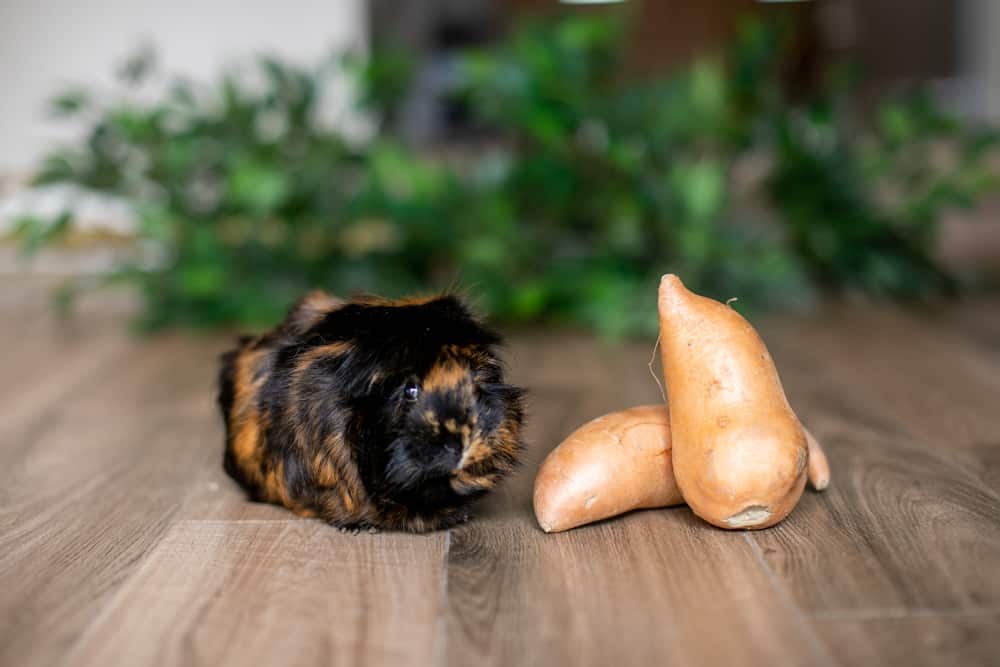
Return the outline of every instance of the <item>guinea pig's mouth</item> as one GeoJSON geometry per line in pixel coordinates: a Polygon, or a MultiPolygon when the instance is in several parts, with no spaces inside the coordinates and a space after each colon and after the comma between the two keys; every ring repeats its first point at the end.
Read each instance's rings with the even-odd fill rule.
{"type": "Polygon", "coordinates": [[[397,441],[390,448],[390,454],[386,471],[387,477],[393,485],[404,489],[416,487],[430,479],[454,477],[461,469],[467,452],[460,442],[447,442],[438,447],[431,449],[420,447],[412,447],[409,443],[397,441]]]}

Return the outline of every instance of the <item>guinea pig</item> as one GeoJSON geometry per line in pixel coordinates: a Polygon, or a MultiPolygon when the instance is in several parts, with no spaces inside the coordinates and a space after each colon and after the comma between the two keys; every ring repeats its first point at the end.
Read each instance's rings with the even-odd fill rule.
{"type": "Polygon", "coordinates": [[[343,300],[315,291],[299,300],[278,327],[259,337],[241,339],[238,347],[222,355],[218,399],[226,427],[224,468],[255,500],[283,505],[302,517],[317,517],[343,529],[378,528],[419,532],[445,528],[466,520],[470,503],[490,490],[517,465],[522,448],[523,390],[505,383],[502,364],[495,351],[501,338],[475,318],[460,298],[451,295],[393,301],[371,296],[343,300]]]}

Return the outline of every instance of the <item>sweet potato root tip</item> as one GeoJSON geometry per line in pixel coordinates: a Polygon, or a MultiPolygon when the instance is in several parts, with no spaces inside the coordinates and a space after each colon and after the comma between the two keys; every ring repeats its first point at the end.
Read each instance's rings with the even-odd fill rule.
{"type": "Polygon", "coordinates": [[[817,491],[823,491],[828,487],[830,480],[830,472],[828,460],[824,451],[820,444],[808,429],[804,428],[807,441],[809,455],[808,472],[809,481],[812,487],[817,491]]]}

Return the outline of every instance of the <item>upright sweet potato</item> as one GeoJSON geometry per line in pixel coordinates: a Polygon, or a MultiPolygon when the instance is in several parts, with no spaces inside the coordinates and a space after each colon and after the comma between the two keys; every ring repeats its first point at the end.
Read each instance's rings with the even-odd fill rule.
{"type": "Polygon", "coordinates": [[[806,482],[808,454],[806,433],[787,402],[777,371],[765,345],[751,325],[732,308],[688,291],[676,275],[663,276],[658,297],[663,371],[670,409],[674,472],[681,493],[696,515],[717,526],[732,529],[764,528],[782,520],[795,506],[806,482]]]}

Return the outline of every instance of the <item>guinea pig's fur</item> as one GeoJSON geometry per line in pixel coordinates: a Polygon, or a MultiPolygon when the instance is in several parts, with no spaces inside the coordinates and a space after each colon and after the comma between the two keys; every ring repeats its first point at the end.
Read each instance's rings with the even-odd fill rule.
{"type": "Polygon", "coordinates": [[[260,337],[241,340],[238,348],[223,355],[218,399],[226,425],[225,470],[256,500],[280,504],[303,516],[315,516],[344,529],[371,527],[419,532],[448,527],[466,519],[468,505],[515,468],[521,450],[522,390],[504,383],[502,366],[495,350],[501,339],[475,319],[460,299],[452,295],[395,301],[371,297],[342,300],[314,291],[294,305],[281,325],[260,337]]]}

